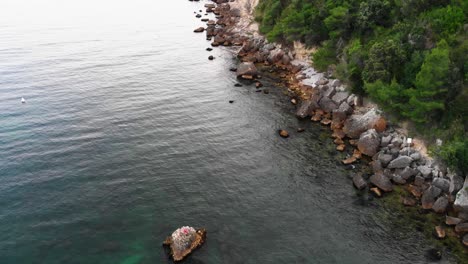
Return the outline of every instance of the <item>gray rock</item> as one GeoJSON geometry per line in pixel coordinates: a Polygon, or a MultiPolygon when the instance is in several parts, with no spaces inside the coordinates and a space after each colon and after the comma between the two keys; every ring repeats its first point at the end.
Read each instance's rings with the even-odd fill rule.
{"type": "Polygon", "coordinates": [[[329,80],[325,78],[322,78],[315,83],[318,85],[325,85],[329,83],[329,80]]]}
{"type": "Polygon", "coordinates": [[[403,143],[403,139],[400,137],[394,137],[391,142],[392,145],[396,147],[400,147],[403,143]]]}
{"type": "Polygon", "coordinates": [[[418,166],[418,168],[417,168],[421,173],[423,177],[427,179],[427,178],[431,177],[432,173],[432,169],[430,167],[426,166],[418,166]]]}
{"type": "Polygon", "coordinates": [[[449,202],[446,196],[442,196],[438,198],[433,205],[432,208],[436,213],[445,213],[449,204],[449,202]]]}
{"type": "Polygon", "coordinates": [[[421,176],[417,175],[415,178],[414,183],[417,186],[421,186],[425,183],[425,179],[421,176]]]}
{"type": "Polygon", "coordinates": [[[346,102],[342,102],[338,108],[339,109],[333,110],[333,119],[334,119],[341,122],[342,121],[344,121],[348,115],[352,113],[353,110],[351,106],[349,106],[346,102]]]}
{"type": "Polygon", "coordinates": [[[464,181],[462,177],[461,177],[456,174],[448,174],[448,176],[450,180],[449,192],[450,194],[454,194],[458,192],[463,186],[464,181]]]}
{"type": "Polygon", "coordinates": [[[456,197],[455,201],[453,205],[454,205],[455,210],[466,213],[468,214],[468,177],[466,177],[462,189],[460,189],[456,195],[456,197]]]}
{"type": "Polygon", "coordinates": [[[448,216],[446,216],[446,218],[445,223],[450,226],[459,224],[462,220],[462,219],[454,217],[448,216]]]}
{"type": "Polygon", "coordinates": [[[381,147],[387,147],[390,143],[392,139],[392,137],[393,136],[390,135],[382,137],[381,142],[381,147]]]}
{"type": "Polygon", "coordinates": [[[442,178],[434,178],[432,182],[432,186],[433,185],[437,187],[443,191],[443,192],[448,193],[449,191],[450,185],[450,181],[446,179],[442,178]]]}
{"type": "Polygon", "coordinates": [[[341,81],[337,79],[335,79],[331,81],[330,85],[335,88],[339,87],[341,85],[341,81]]]}
{"type": "Polygon", "coordinates": [[[373,160],[370,164],[372,169],[375,173],[380,172],[384,171],[383,170],[383,168],[381,162],[378,160],[373,160]]]}
{"type": "Polygon", "coordinates": [[[368,156],[372,156],[376,154],[378,150],[380,143],[380,139],[378,134],[375,129],[369,129],[369,130],[361,134],[361,135],[358,141],[357,146],[360,152],[368,156]]]}
{"type": "Polygon", "coordinates": [[[375,109],[372,109],[366,113],[362,115],[353,114],[345,121],[343,129],[347,136],[351,138],[358,138],[361,134],[369,129],[374,127],[376,123],[380,118],[381,116],[377,113],[375,109]]]}
{"type": "Polygon", "coordinates": [[[337,92],[332,98],[333,101],[339,105],[340,104],[343,102],[345,102],[349,95],[349,93],[347,92],[337,92]]]}
{"type": "Polygon", "coordinates": [[[322,99],[320,99],[319,104],[320,108],[326,112],[330,113],[338,108],[338,106],[334,101],[327,97],[322,97],[322,99]]]}
{"type": "Polygon", "coordinates": [[[392,177],[393,182],[394,182],[401,185],[406,184],[406,180],[402,178],[402,176],[395,174],[393,174],[392,177]]]}
{"type": "Polygon", "coordinates": [[[414,160],[417,161],[421,159],[421,154],[418,152],[415,152],[409,156],[414,160]]]}
{"type": "Polygon", "coordinates": [[[311,116],[313,111],[317,109],[318,109],[318,105],[312,100],[308,100],[306,101],[302,101],[300,106],[296,112],[296,116],[300,118],[306,118],[307,116],[311,116]]]}
{"type": "Polygon", "coordinates": [[[243,62],[242,64],[241,62],[237,68],[237,76],[240,77],[243,75],[249,75],[255,77],[256,77],[258,73],[254,63],[250,62],[243,62]]]}
{"type": "Polygon", "coordinates": [[[356,188],[360,190],[366,188],[367,184],[367,183],[362,176],[363,175],[358,173],[353,176],[353,183],[356,188]]]}
{"type": "Polygon", "coordinates": [[[389,154],[379,154],[379,159],[381,162],[383,167],[387,167],[389,163],[393,160],[393,156],[389,154]]]}
{"type": "Polygon", "coordinates": [[[388,168],[393,169],[400,168],[404,168],[410,166],[412,160],[410,157],[406,156],[400,156],[389,163],[388,168]]]}
{"type": "Polygon", "coordinates": [[[434,186],[430,186],[429,188],[425,190],[421,198],[422,205],[423,209],[431,209],[434,203],[436,198],[441,194],[441,190],[438,188],[434,186]]]}
{"type": "Polygon", "coordinates": [[[407,180],[413,176],[415,176],[418,172],[418,170],[408,167],[406,167],[398,173],[403,179],[407,180]]]}
{"type": "Polygon", "coordinates": [[[320,90],[322,97],[326,97],[331,98],[335,95],[336,91],[335,88],[331,87],[327,85],[323,85],[320,90]]]}
{"type": "Polygon", "coordinates": [[[371,183],[373,184],[382,190],[386,192],[389,192],[393,190],[393,186],[389,179],[382,173],[377,173],[373,175],[370,178],[371,183]]]}

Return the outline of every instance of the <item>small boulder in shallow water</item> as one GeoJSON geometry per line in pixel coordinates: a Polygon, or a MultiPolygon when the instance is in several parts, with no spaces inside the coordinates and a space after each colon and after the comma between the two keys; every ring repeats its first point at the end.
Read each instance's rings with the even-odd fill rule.
{"type": "Polygon", "coordinates": [[[171,251],[171,255],[175,261],[181,261],[194,250],[202,245],[206,239],[206,229],[199,229],[195,230],[193,227],[185,226],[174,231],[171,236],[167,237],[163,244],[164,246],[168,246],[171,251]]]}
{"type": "Polygon", "coordinates": [[[279,130],[279,135],[284,138],[285,138],[289,137],[289,133],[285,130],[279,130]]]}
{"type": "Polygon", "coordinates": [[[214,60],[214,56],[209,56],[208,59],[210,60],[214,60]]]}

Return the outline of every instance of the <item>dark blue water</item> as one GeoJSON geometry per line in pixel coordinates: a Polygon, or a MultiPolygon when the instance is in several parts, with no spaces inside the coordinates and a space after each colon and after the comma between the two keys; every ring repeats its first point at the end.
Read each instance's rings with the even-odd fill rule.
{"type": "Polygon", "coordinates": [[[327,129],[315,124],[298,121],[283,89],[274,85],[276,81],[265,77],[264,82],[271,94],[256,93],[253,86],[234,87],[235,76],[227,70],[235,61],[230,50],[218,49],[210,53],[217,58],[209,62],[205,36],[192,34],[192,30],[201,24],[193,14],[205,4],[185,1],[52,1],[41,0],[33,2],[9,1],[0,3],[0,177],[0,263],[170,263],[160,244],[173,230],[184,224],[208,229],[208,242],[188,259],[188,263],[427,263],[419,236],[401,242],[395,239],[391,228],[377,216],[382,210],[366,204],[351,186],[350,175],[339,163],[342,157],[335,152],[327,129]],[[285,140],[277,136],[279,128],[291,130],[291,137],[285,140]],[[304,134],[293,133],[298,126],[307,128],[304,134]],[[27,104],[19,103],[22,96],[27,104]]]}

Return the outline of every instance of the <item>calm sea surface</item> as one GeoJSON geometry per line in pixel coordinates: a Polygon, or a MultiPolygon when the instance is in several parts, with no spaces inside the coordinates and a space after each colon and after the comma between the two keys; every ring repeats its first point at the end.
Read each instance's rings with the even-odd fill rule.
{"type": "Polygon", "coordinates": [[[237,63],[228,49],[216,49],[210,53],[205,50],[209,45],[203,34],[191,33],[195,27],[203,25],[194,15],[206,2],[139,0],[134,1],[48,0],[29,1],[1,0],[0,5],[0,264],[53,263],[107,263],[111,264],[170,263],[160,243],[176,228],[185,224],[208,229],[208,242],[184,263],[427,263],[425,253],[427,249],[419,236],[400,241],[392,234],[396,231],[378,217],[382,209],[363,201],[351,185],[351,173],[338,163],[342,156],[336,153],[328,131],[319,125],[297,120],[283,89],[275,86],[276,80],[265,78],[264,82],[271,94],[256,93],[253,86],[234,87],[235,75],[227,69],[237,63]],[[278,137],[277,132],[281,127],[291,131],[291,137],[285,140],[278,137]],[[293,132],[299,126],[307,128],[301,135],[293,132]],[[217,58],[213,61],[206,60],[210,54],[217,58]],[[27,100],[26,104],[19,103],[22,96],[27,100]]]}

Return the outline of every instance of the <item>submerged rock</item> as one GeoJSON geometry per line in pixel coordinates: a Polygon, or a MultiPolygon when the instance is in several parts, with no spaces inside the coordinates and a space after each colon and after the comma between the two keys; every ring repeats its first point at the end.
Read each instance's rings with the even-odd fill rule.
{"type": "Polygon", "coordinates": [[[206,229],[197,229],[196,231],[193,227],[185,226],[174,231],[171,236],[167,237],[162,245],[170,247],[171,253],[170,253],[174,260],[175,261],[181,261],[194,250],[199,247],[203,244],[206,238],[206,229]]]}

